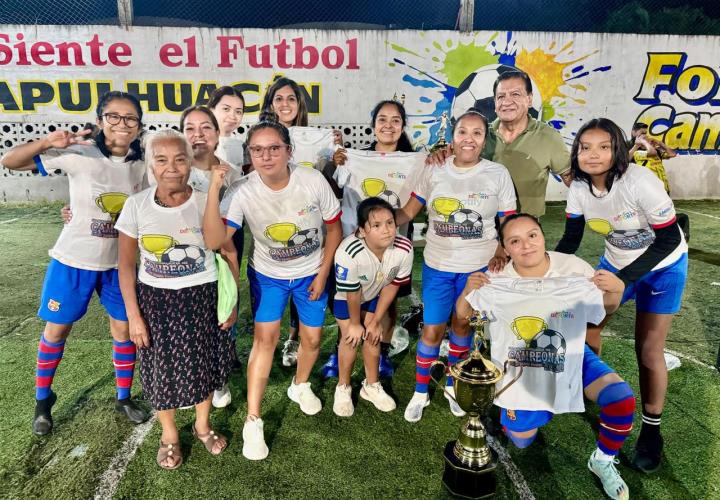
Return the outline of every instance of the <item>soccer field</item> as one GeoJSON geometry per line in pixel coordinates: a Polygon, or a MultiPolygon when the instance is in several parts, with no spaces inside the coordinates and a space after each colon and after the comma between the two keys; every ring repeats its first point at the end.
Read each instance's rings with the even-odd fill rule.
{"type": "MultiPolygon", "coordinates": [[[[190,434],[193,410],[177,412],[185,463],[176,471],[163,471],[154,463],[161,429],[154,421],[135,428],[114,413],[114,378],[108,322],[96,300],[71,334],[53,386],[59,397],[54,409],[55,431],[45,438],[32,435],[35,357],[42,323],[35,315],[43,276],[48,262],[47,250],[60,232],[59,204],[0,206],[0,255],[6,263],[0,269],[0,439],[0,498],[125,498],[447,498],[440,481],[443,468],[442,450],[446,442],[457,437],[460,419],[452,416],[440,391],[431,392],[432,401],[419,424],[405,422],[402,412],[414,390],[414,338],[409,349],[393,358],[397,375],[385,388],[398,400],[398,410],[383,415],[361,399],[352,418],[336,418],[331,409],[336,380],[322,381],[318,371],[334,344],[337,330],[329,316],[325,327],[321,357],[310,381],[325,406],[319,415],[307,417],[285,395],[294,370],[282,368],[278,351],[263,407],[266,439],[271,450],[268,460],[252,463],[241,456],[241,432],[246,413],[244,371],[231,377],[232,405],[212,412],[213,425],[230,439],[227,451],[218,457],[210,456],[190,434]]],[[[653,499],[720,498],[720,377],[715,367],[720,339],[720,203],[713,201],[676,202],[677,210],[688,213],[691,223],[689,279],[681,312],[676,316],[666,348],[681,356],[682,366],[670,372],[667,402],[663,416],[664,468],[650,477],[629,468],[629,458],[640,427],[639,403],[635,429],[623,450],[619,470],[630,487],[631,497],[653,499]]],[[[596,443],[597,409],[591,403],[585,414],[560,415],[540,431],[538,440],[528,449],[516,450],[501,436],[494,442],[504,459],[498,470],[498,498],[601,498],[605,495],[585,464],[596,443]]],[[[607,329],[603,357],[639,393],[633,342],[634,306],[632,302],[619,309],[607,329]]],[[[251,346],[252,323],[249,316],[247,281],[242,279],[238,347],[244,361],[251,346]]],[[[543,220],[549,249],[558,241],[564,223],[563,204],[552,204],[543,220]]],[[[603,246],[599,236],[587,232],[579,255],[595,264],[603,246]]],[[[421,252],[416,249],[414,286],[419,296],[421,252]]],[[[363,377],[359,362],[353,378],[356,388],[363,377]]],[[[401,300],[401,313],[409,307],[409,299],[401,300]]],[[[138,376],[132,393],[140,394],[138,376]]]]}

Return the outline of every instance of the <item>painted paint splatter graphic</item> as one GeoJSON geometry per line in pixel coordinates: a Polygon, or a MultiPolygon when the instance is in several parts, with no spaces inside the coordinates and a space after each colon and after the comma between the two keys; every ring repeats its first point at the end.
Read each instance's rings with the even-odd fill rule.
{"type": "Polygon", "coordinates": [[[389,66],[403,71],[402,81],[416,89],[411,95],[419,94],[415,100],[410,99],[405,102],[409,116],[414,119],[412,139],[430,144],[436,143],[442,112],[453,114],[454,103],[458,108],[467,109],[466,102],[475,103],[493,117],[492,84],[499,71],[507,70],[504,65],[524,70],[530,76],[535,88],[534,112],[560,132],[568,142],[572,142],[572,132],[565,127],[574,115],[573,111],[585,104],[584,95],[587,88],[582,82],[594,73],[611,70],[610,65],[586,66],[586,60],[593,60],[598,50],[580,55],[575,55],[572,40],[559,47],[555,40],[546,47],[521,47],[512,32],[501,33],[497,32],[489,36],[480,32],[469,39],[438,41],[429,41],[426,47],[419,52],[389,42],[390,47],[395,54],[389,66]],[[478,40],[480,36],[486,37],[485,42],[478,40]]]}

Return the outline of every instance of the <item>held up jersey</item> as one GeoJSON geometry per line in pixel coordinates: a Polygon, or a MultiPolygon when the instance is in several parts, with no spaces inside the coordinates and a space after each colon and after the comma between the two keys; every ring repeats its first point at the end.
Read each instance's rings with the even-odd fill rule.
{"type": "Polygon", "coordinates": [[[300,166],[312,168],[318,168],[318,164],[321,159],[328,159],[332,158],[335,148],[333,130],[322,128],[294,126],[289,128],[290,136],[293,148],[292,157],[292,161],[300,166]]]}

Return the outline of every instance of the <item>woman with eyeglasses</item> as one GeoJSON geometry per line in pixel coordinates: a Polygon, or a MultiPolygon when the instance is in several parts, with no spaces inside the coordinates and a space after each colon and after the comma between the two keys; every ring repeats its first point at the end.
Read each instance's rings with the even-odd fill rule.
{"type": "Polygon", "coordinates": [[[229,168],[222,166],[214,168],[203,224],[205,241],[209,248],[218,248],[246,223],[253,236],[254,244],[248,267],[254,325],[254,338],[247,369],[248,389],[248,414],[243,430],[243,455],[252,461],[266,458],[269,451],[264,439],[261,405],[272,364],[273,354],[279,338],[282,314],[291,296],[298,308],[300,339],[296,374],[287,392],[290,399],[298,404],[304,413],[312,416],[321,410],[321,402],[313,392],[308,378],[318,355],[327,302],[326,281],[333,267],[334,254],[342,238],[340,205],[321,173],[311,169],[298,167],[291,162],[292,148],[288,129],[275,121],[262,121],[249,129],[247,141],[254,169],[233,193],[227,210],[221,218],[219,206],[219,192],[229,168]]]}
{"type": "Polygon", "coordinates": [[[124,92],[112,91],[101,96],[96,110],[99,132],[94,142],[85,139],[92,130],[83,130],[76,133],[64,130],[57,130],[38,140],[13,148],[2,158],[2,165],[11,170],[38,170],[44,176],[56,170],[65,171],[69,180],[70,202],[75,215],[63,228],[57,241],[49,252],[51,259],[45,277],[38,314],[46,323],[39,342],[36,377],[36,405],[32,428],[36,435],[47,435],[53,428],[51,410],[56,401],[56,396],[50,387],[64,352],[65,342],[75,322],[84,316],[93,293],[97,292],[101,303],[108,314],[113,342],[112,355],[116,378],[116,410],[136,425],[148,419],[148,413],[130,398],[136,355],[135,345],[130,341],[128,320],[118,281],[118,234],[114,226],[128,196],[140,191],[146,182],[140,144],[137,138],[142,128],[142,109],[137,98],[124,92]]]}

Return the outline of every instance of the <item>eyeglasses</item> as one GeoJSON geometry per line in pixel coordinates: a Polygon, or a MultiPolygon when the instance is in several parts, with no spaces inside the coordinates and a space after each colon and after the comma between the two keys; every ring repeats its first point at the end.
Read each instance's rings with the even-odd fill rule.
{"type": "Polygon", "coordinates": [[[114,113],[108,113],[101,115],[109,124],[114,125],[118,125],[122,120],[127,127],[134,128],[138,126],[141,120],[138,117],[130,115],[125,116],[114,113]]]}
{"type": "Polygon", "coordinates": [[[265,147],[261,146],[253,146],[247,147],[253,157],[258,158],[264,157],[265,152],[268,151],[271,157],[277,157],[281,155],[282,151],[288,147],[287,145],[278,145],[276,144],[265,147]]]}
{"type": "Polygon", "coordinates": [[[528,94],[524,94],[519,92],[513,92],[507,95],[503,94],[495,95],[495,101],[499,103],[505,101],[518,102],[527,97],[528,94]]]}

